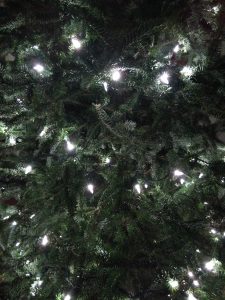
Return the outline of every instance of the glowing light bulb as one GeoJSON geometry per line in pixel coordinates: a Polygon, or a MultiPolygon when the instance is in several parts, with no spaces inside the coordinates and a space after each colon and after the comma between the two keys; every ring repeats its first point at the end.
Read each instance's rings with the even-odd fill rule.
{"type": "Polygon", "coordinates": [[[171,279],[170,279],[168,283],[169,283],[170,287],[173,289],[178,289],[179,287],[179,282],[177,280],[171,279]]]}
{"type": "Polygon", "coordinates": [[[12,135],[9,139],[9,144],[13,146],[16,145],[16,140],[12,135]]]}
{"type": "Polygon", "coordinates": [[[178,46],[177,44],[173,50],[173,52],[177,53],[180,49],[179,43],[178,46]]]}
{"type": "Polygon", "coordinates": [[[144,186],[147,190],[148,187],[148,184],[144,184],[144,186]]]}
{"type": "Polygon", "coordinates": [[[75,145],[73,144],[68,140],[65,142],[67,143],[67,147],[68,151],[71,151],[75,149],[75,145]]]}
{"type": "Polygon", "coordinates": [[[105,157],[105,163],[108,164],[112,161],[111,160],[108,156],[106,159],[105,157]]]}
{"type": "Polygon", "coordinates": [[[184,175],[184,173],[183,172],[179,170],[175,170],[174,172],[174,176],[175,176],[179,177],[184,175]]]}
{"type": "Polygon", "coordinates": [[[108,89],[108,83],[107,82],[103,82],[104,89],[107,93],[108,89]]]}
{"type": "Polygon", "coordinates": [[[87,186],[87,190],[92,194],[94,193],[94,185],[92,184],[88,184],[87,186]]]}
{"type": "Polygon", "coordinates": [[[209,271],[213,271],[213,270],[215,266],[215,264],[214,260],[212,260],[206,263],[205,264],[205,268],[209,271]]]}
{"type": "Polygon", "coordinates": [[[119,81],[121,77],[121,73],[117,70],[114,70],[112,73],[112,80],[115,81],[119,81]]]}
{"type": "Polygon", "coordinates": [[[140,184],[135,184],[134,188],[139,195],[141,192],[141,188],[140,184]]]}
{"type": "Polygon", "coordinates": [[[194,276],[193,272],[189,271],[188,274],[189,277],[191,278],[195,277],[194,276]]]}
{"type": "Polygon", "coordinates": [[[159,78],[159,79],[161,83],[166,84],[168,85],[169,83],[169,74],[166,72],[164,72],[159,78]]]}
{"type": "Polygon", "coordinates": [[[188,294],[188,300],[198,300],[198,299],[194,297],[194,296],[190,291],[188,294]]]}
{"type": "Polygon", "coordinates": [[[2,219],[5,220],[9,219],[9,216],[7,216],[2,219]]]}
{"type": "Polygon", "coordinates": [[[71,297],[68,293],[64,298],[64,300],[71,300],[71,297]]]}
{"type": "Polygon", "coordinates": [[[39,135],[41,137],[42,137],[46,134],[47,130],[47,127],[45,126],[39,135]]]}
{"type": "Polygon", "coordinates": [[[194,280],[193,283],[194,286],[198,287],[199,285],[199,281],[198,280],[194,280]]]}
{"type": "Polygon", "coordinates": [[[49,242],[49,240],[46,234],[42,239],[41,244],[43,245],[41,246],[46,246],[49,242]]]}
{"type": "Polygon", "coordinates": [[[32,172],[32,167],[33,166],[29,165],[25,168],[25,174],[27,174],[31,172],[32,172]]]}
{"type": "Polygon", "coordinates": [[[81,43],[77,38],[73,37],[71,39],[72,44],[72,48],[74,49],[78,49],[77,50],[81,48],[81,43]]]}
{"type": "Polygon", "coordinates": [[[15,246],[18,247],[20,244],[20,242],[17,242],[15,246]]]}
{"type": "Polygon", "coordinates": [[[188,77],[189,77],[193,75],[193,69],[191,67],[187,66],[185,66],[180,72],[183,76],[188,77]]]}
{"type": "Polygon", "coordinates": [[[212,229],[211,228],[210,233],[215,234],[218,232],[214,229],[212,229]]]}
{"type": "Polygon", "coordinates": [[[32,214],[30,217],[30,219],[33,219],[35,216],[35,214],[32,214]]]}
{"type": "Polygon", "coordinates": [[[182,178],[181,177],[180,182],[182,185],[185,183],[185,180],[182,178]]]}
{"type": "Polygon", "coordinates": [[[199,174],[199,178],[201,178],[205,175],[202,173],[201,173],[199,174]]]}
{"type": "Polygon", "coordinates": [[[16,220],[15,222],[14,220],[12,223],[12,226],[16,226],[17,224],[16,220]]]}
{"type": "Polygon", "coordinates": [[[220,5],[216,5],[218,6],[214,6],[212,9],[212,11],[215,15],[216,13],[217,15],[220,10],[220,5]]]}
{"type": "Polygon", "coordinates": [[[32,68],[39,73],[43,72],[44,70],[44,69],[43,65],[39,64],[37,64],[32,68]]]}

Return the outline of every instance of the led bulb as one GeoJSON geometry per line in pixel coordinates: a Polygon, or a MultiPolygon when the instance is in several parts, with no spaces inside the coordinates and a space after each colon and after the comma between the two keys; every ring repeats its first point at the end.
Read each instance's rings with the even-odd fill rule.
{"type": "Polygon", "coordinates": [[[174,176],[175,176],[179,177],[184,175],[184,173],[179,170],[175,170],[174,172],[174,176]]]}
{"type": "Polygon", "coordinates": [[[188,295],[188,300],[197,300],[199,299],[195,298],[193,294],[189,292],[188,295]]]}
{"type": "Polygon", "coordinates": [[[30,217],[30,219],[33,219],[35,216],[35,214],[32,214],[30,217]]]}
{"type": "Polygon", "coordinates": [[[108,157],[106,158],[105,159],[105,164],[109,164],[111,161],[112,160],[108,157]]]}
{"type": "Polygon", "coordinates": [[[147,190],[148,187],[148,184],[144,184],[144,186],[147,190]]]}
{"type": "Polygon", "coordinates": [[[205,263],[205,268],[209,271],[210,271],[214,272],[215,270],[215,268],[217,264],[217,260],[213,259],[210,261],[205,263]]]}
{"type": "Polygon", "coordinates": [[[166,84],[168,85],[169,83],[169,74],[166,72],[164,72],[159,78],[159,79],[161,83],[166,84]]]}
{"type": "Polygon", "coordinates": [[[108,89],[108,83],[107,82],[103,82],[104,89],[107,93],[108,89]]]}
{"type": "Polygon", "coordinates": [[[193,272],[189,271],[188,274],[189,277],[191,278],[195,277],[194,276],[193,272]]]}
{"type": "Polygon", "coordinates": [[[77,38],[73,37],[71,39],[72,44],[72,48],[75,49],[80,49],[81,47],[81,43],[77,38]]]}
{"type": "Polygon", "coordinates": [[[39,135],[41,137],[42,137],[46,134],[47,130],[47,127],[45,126],[39,135]]]}
{"type": "Polygon", "coordinates": [[[134,188],[139,195],[141,192],[141,188],[140,184],[135,184],[134,188]]]}
{"type": "Polygon", "coordinates": [[[180,182],[182,185],[185,183],[185,180],[182,178],[181,177],[180,182]]]}
{"type": "Polygon", "coordinates": [[[41,246],[46,246],[49,242],[48,237],[45,235],[42,239],[41,244],[43,245],[41,246]]]}
{"type": "Polygon", "coordinates": [[[15,246],[18,247],[20,244],[20,242],[17,242],[15,246]]]}
{"type": "Polygon", "coordinates": [[[187,66],[185,66],[180,72],[183,76],[188,77],[189,77],[193,75],[193,69],[191,67],[187,66]]]}
{"type": "Polygon", "coordinates": [[[199,174],[199,178],[201,178],[205,175],[202,173],[201,173],[199,174]]]}
{"type": "Polygon", "coordinates": [[[117,70],[114,70],[112,73],[112,80],[115,81],[119,81],[121,77],[121,73],[117,70]]]}
{"type": "Polygon", "coordinates": [[[16,140],[12,135],[9,139],[9,144],[13,146],[16,145],[16,140]]]}
{"type": "Polygon", "coordinates": [[[211,228],[210,233],[215,234],[218,232],[214,229],[212,229],[211,228]]]}
{"type": "Polygon", "coordinates": [[[68,151],[71,151],[75,149],[75,145],[73,144],[68,140],[65,142],[67,143],[67,147],[68,151]]]}
{"type": "Polygon", "coordinates": [[[199,281],[198,280],[194,280],[193,283],[194,286],[198,287],[199,285],[199,281]]]}
{"type": "Polygon", "coordinates": [[[15,222],[14,220],[12,223],[12,226],[16,226],[17,224],[16,220],[15,222]]]}
{"type": "Polygon", "coordinates": [[[94,185],[92,184],[88,184],[87,187],[88,191],[92,194],[94,193],[94,185]]]}
{"type": "Polygon", "coordinates": [[[71,300],[71,297],[68,293],[64,298],[64,300],[71,300]]]}
{"type": "Polygon", "coordinates": [[[179,282],[177,280],[171,279],[170,279],[168,283],[169,283],[170,287],[173,289],[178,289],[179,287],[179,282]]]}
{"type": "Polygon", "coordinates": [[[177,44],[173,50],[173,52],[177,53],[180,49],[179,43],[178,46],[177,44]]]}
{"type": "Polygon", "coordinates": [[[44,69],[43,65],[39,64],[37,64],[32,68],[39,73],[43,72],[44,70],[44,69]]]}
{"type": "Polygon", "coordinates": [[[27,174],[31,172],[32,172],[32,167],[33,166],[29,165],[25,168],[25,174],[27,174]]]}

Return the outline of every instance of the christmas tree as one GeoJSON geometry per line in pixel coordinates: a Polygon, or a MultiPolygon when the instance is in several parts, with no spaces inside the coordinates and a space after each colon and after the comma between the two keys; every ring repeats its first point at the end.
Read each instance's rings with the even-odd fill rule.
{"type": "Polygon", "coordinates": [[[39,300],[112,300],[116,299],[165,300],[225,300],[225,113],[225,4],[223,0],[38,0],[2,0],[0,4],[0,38],[1,42],[0,63],[1,74],[0,107],[0,300],[39,300]]]}

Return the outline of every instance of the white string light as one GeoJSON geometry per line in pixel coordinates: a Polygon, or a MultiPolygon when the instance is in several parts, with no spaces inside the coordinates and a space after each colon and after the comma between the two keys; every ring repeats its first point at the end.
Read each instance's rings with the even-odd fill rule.
{"type": "Polygon", "coordinates": [[[32,214],[30,217],[30,219],[33,219],[35,216],[35,214],[32,214]]]}
{"type": "Polygon", "coordinates": [[[159,81],[164,84],[168,85],[169,83],[169,76],[168,72],[164,72],[159,78],[159,81]]]}
{"type": "Polygon", "coordinates": [[[30,165],[26,166],[24,171],[26,175],[27,174],[29,173],[32,172],[32,167],[33,166],[30,165]]]}
{"type": "Polygon", "coordinates": [[[202,173],[201,173],[199,174],[199,178],[201,178],[205,175],[202,173]]]}
{"type": "Polygon", "coordinates": [[[147,190],[148,187],[148,184],[145,183],[144,186],[147,190]]]}
{"type": "Polygon", "coordinates": [[[111,76],[113,81],[119,81],[121,77],[121,73],[117,70],[113,70],[112,72],[112,76],[111,76]]]}
{"type": "Polygon", "coordinates": [[[221,263],[217,260],[214,258],[212,260],[205,263],[205,267],[208,271],[213,272],[215,273],[220,265],[221,263]]]}
{"type": "Polygon", "coordinates": [[[15,246],[18,247],[20,244],[20,242],[17,242],[15,246]]]}
{"type": "Polygon", "coordinates": [[[47,130],[47,126],[45,126],[39,135],[41,137],[42,137],[46,134],[47,130]]]}
{"type": "Polygon", "coordinates": [[[78,49],[77,50],[81,48],[81,43],[76,37],[72,37],[71,40],[72,44],[72,48],[74,49],[78,49]]]}
{"type": "Polygon", "coordinates": [[[177,53],[178,51],[179,53],[180,48],[179,44],[175,46],[173,50],[173,52],[177,53]]]}
{"type": "Polygon", "coordinates": [[[49,240],[46,234],[42,239],[41,242],[42,246],[46,246],[49,242],[49,240]]]}
{"type": "Polygon", "coordinates": [[[135,184],[134,188],[139,195],[141,192],[141,188],[140,184],[135,184]]]}
{"type": "Polygon", "coordinates": [[[108,89],[108,83],[107,82],[103,82],[104,89],[107,93],[108,89]]]}
{"type": "Polygon", "coordinates": [[[199,281],[198,280],[194,280],[193,283],[194,286],[199,287],[199,281]]]}
{"type": "Polygon", "coordinates": [[[177,280],[171,279],[168,281],[168,283],[172,289],[178,289],[179,287],[179,282],[177,280]]]}
{"type": "Polygon", "coordinates": [[[75,149],[75,145],[73,144],[68,140],[66,141],[67,145],[67,150],[69,151],[73,151],[75,149]]]}
{"type": "Polygon", "coordinates": [[[210,233],[215,234],[218,232],[214,229],[212,229],[211,228],[210,233]]]}
{"type": "Polygon", "coordinates": [[[195,297],[194,296],[191,292],[190,292],[188,292],[188,300],[199,300],[195,297]]]}
{"type": "Polygon", "coordinates": [[[179,177],[184,175],[185,174],[181,171],[177,169],[174,171],[174,176],[179,177]]]}
{"type": "Polygon", "coordinates": [[[180,182],[182,185],[185,183],[185,180],[182,178],[181,177],[180,182]]]}
{"type": "Polygon", "coordinates": [[[192,76],[193,74],[193,69],[189,66],[185,66],[180,72],[183,76],[188,77],[192,76]]]}
{"type": "Polygon", "coordinates": [[[87,186],[87,190],[92,194],[94,193],[94,185],[92,184],[88,184],[87,186]]]}
{"type": "Polygon", "coordinates": [[[71,297],[68,293],[64,298],[64,300],[71,300],[71,297]]]}
{"type": "Polygon", "coordinates": [[[12,223],[12,226],[16,226],[17,224],[16,220],[15,222],[14,220],[12,223]]]}
{"type": "Polygon", "coordinates": [[[44,70],[44,66],[40,64],[37,64],[32,68],[39,73],[43,72],[44,70]]]}
{"type": "Polygon", "coordinates": [[[189,271],[188,274],[189,277],[191,278],[195,277],[194,276],[193,272],[189,271]]]}
{"type": "Polygon", "coordinates": [[[9,144],[13,146],[16,145],[16,139],[12,136],[10,136],[9,140],[9,144]]]}

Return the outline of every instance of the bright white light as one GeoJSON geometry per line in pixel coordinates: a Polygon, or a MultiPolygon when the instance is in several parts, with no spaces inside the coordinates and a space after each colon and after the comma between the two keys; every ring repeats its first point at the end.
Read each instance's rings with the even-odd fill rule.
{"type": "Polygon", "coordinates": [[[27,174],[31,172],[32,171],[32,167],[33,166],[29,165],[25,168],[25,174],[27,174]]]}
{"type": "Polygon", "coordinates": [[[214,268],[215,270],[217,260],[213,259],[212,260],[206,263],[205,264],[205,268],[209,271],[214,271],[214,268]]]}
{"type": "Polygon", "coordinates": [[[71,296],[69,294],[65,296],[64,299],[65,300],[71,300],[71,296]]]}
{"type": "Polygon", "coordinates": [[[198,287],[199,285],[199,281],[198,280],[194,280],[193,283],[194,286],[198,287]]]}
{"type": "Polygon", "coordinates": [[[212,10],[214,14],[218,14],[218,13],[220,10],[220,5],[216,5],[218,6],[214,6],[212,9],[212,10]]]}
{"type": "Polygon", "coordinates": [[[195,251],[198,253],[200,253],[200,250],[198,249],[195,251]]]}
{"type": "Polygon", "coordinates": [[[10,218],[10,216],[7,216],[2,219],[5,220],[6,220],[10,218]]]}
{"type": "Polygon", "coordinates": [[[88,191],[92,194],[94,193],[94,185],[92,184],[88,184],[87,187],[88,191]]]}
{"type": "Polygon", "coordinates": [[[188,295],[188,300],[198,300],[196,297],[195,298],[193,294],[189,292],[188,295]]]}
{"type": "Polygon", "coordinates": [[[9,139],[9,144],[13,146],[16,145],[16,140],[12,135],[9,139]]]}
{"type": "Polygon", "coordinates": [[[106,92],[108,91],[108,83],[107,82],[103,82],[103,85],[106,92]]]}
{"type": "Polygon", "coordinates": [[[202,173],[201,173],[199,174],[199,178],[201,178],[205,175],[202,173]]]}
{"type": "Polygon", "coordinates": [[[68,151],[71,151],[75,149],[75,145],[73,144],[68,140],[67,141],[67,147],[68,151]]]}
{"type": "Polygon", "coordinates": [[[171,288],[174,289],[178,289],[179,287],[179,282],[176,280],[172,279],[171,278],[168,282],[171,288]]]}
{"type": "Polygon", "coordinates": [[[147,190],[148,187],[148,184],[144,184],[144,186],[147,190]]]}
{"type": "Polygon", "coordinates": [[[191,278],[195,277],[194,276],[193,272],[189,271],[188,274],[189,277],[191,278]]]}
{"type": "Polygon", "coordinates": [[[45,235],[42,239],[41,243],[44,247],[45,246],[49,243],[48,237],[45,235]]]}
{"type": "Polygon", "coordinates": [[[182,176],[185,174],[179,170],[175,170],[174,172],[174,176],[178,176],[176,177],[182,176]]]}
{"type": "Polygon", "coordinates": [[[182,185],[185,183],[185,180],[182,178],[181,177],[180,182],[182,185]]]}
{"type": "Polygon", "coordinates": [[[16,226],[17,224],[16,220],[15,222],[14,220],[12,223],[12,226],[16,226]]]}
{"type": "Polygon", "coordinates": [[[121,77],[121,73],[117,70],[114,70],[112,73],[112,80],[115,81],[119,81],[121,77]]]}
{"type": "Polygon", "coordinates": [[[173,52],[177,53],[180,49],[179,45],[176,45],[174,49],[173,48],[173,52]]]}
{"type": "Polygon", "coordinates": [[[34,45],[33,48],[34,49],[38,50],[39,48],[39,46],[38,45],[34,45]]]}
{"type": "Polygon", "coordinates": [[[32,214],[30,217],[30,219],[33,219],[35,216],[35,214],[32,214]]]}
{"type": "Polygon", "coordinates": [[[81,47],[81,43],[77,38],[73,37],[71,39],[72,44],[72,48],[75,49],[80,49],[81,47]]]}
{"type": "Polygon", "coordinates": [[[208,202],[204,202],[204,205],[208,205],[208,202]]]}
{"type": "Polygon", "coordinates": [[[215,234],[218,232],[214,229],[212,229],[211,228],[210,233],[215,234]]]}
{"type": "Polygon", "coordinates": [[[15,246],[18,247],[20,244],[20,242],[17,242],[15,246]]]}
{"type": "Polygon", "coordinates": [[[43,65],[39,64],[37,64],[32,68],[35,70],[40,73],[44,71],[44,69],[43,65]]]}
{"type": "Polygon", "coordinates": [[[105,163],[108,164],[112,161],[111,160],[108,156],[106,159],[105,157],[105,163]]]}
{"type": "Polygon", "coordinates": [[[161,83],[166,84],[168,85],[169,83],[169,74],[166,72],[164,72],[159,78],[159,79],[161,83]]]}
{"type": "Polygon", "coordinates": [[[183,76],[188,77],[189,77],[193,75],[193,69],[191,67],[187,66],[185,66],[180,72],[183,76]]]}
{"type": "Polygon", "coordinates": [[[39,135],[41,137],[42,137],[46,134],[47,130],[47,127],[45,126],[39,135]]]}
{"type": "Polygon", "coordinates": [[[141,188],[140,184],[135,184],[134,188],[139,195],[141,192],[141,188]]]}

